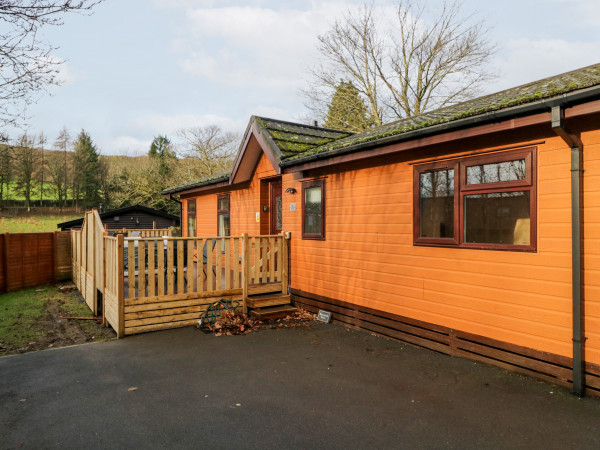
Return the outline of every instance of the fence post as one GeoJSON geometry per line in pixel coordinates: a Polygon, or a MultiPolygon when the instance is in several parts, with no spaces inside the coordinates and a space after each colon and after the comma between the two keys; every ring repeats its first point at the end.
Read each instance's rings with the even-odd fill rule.
{"type": "Polygon", "coordinates": [[[53,278],[55,283],[58,282],[58,270],[57,272],[58,264],[58,236],[56,231],[54,231],[53,234],[53,278]]]}
{"type": "Polygon", "coordinates": [[[106,276],[107,272],[106,257],[106,242],[105,238],[108,234],[108,232],[104,230],[102,240],[102,247],[103,251],[102,253],[103,261],[102,268],[103,266],[102,275],[102,319],[103,317],[102,323],[104,327],[108,326],[108,322],[106,316],[106,306],[105,302],[106,290],[106,276]]]}
{"type": "Polygon", "coordinates": [[[285,238],[285,234],[282,230],[281,237],[282,261],[282,269],[281,273],[282,279],[282,293],[287,295],[288,291],[288,242],[285,238]]]}
{"type": "Polygon", "coordinates": [[[7,265],[8,253],[6,245],[7,243],[6,234],[1,234],[0,238],[2,241],[2,255],[0,255],[1,260],[0,261],[1,266],[3,283],[0,286],[0,292],[4,293],[7,292],[7,286],[8,282],[7,277],[8,272],[7,265]]]}
{"type": "Polygon", "coordinates": [[[250,249],[248,237],[247,233],[242,233],[242,272],[243,306],[243,314],[247,314],[248,285],[249,277],[249,269],[250,249]]]}
{"type": "Polygon", "coordinates": [[[124,266],[124,235],[120,233],[117,237],[117,263],[118,283],[117,287],[118,313],[118,318],[117,337],[120,338],[124,337],[124,266]]]}

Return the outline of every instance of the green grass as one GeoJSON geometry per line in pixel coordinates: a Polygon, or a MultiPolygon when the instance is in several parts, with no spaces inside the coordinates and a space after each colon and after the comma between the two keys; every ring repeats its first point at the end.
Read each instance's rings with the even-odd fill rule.
{"type": "Polygon", "coordinates": [[[93,317],[92,313],[72,283],[56,285],[48,285],[0,295],[0,356],[7,354],[34,351],[94,341],[102,341],[115,338],[115,333],[109,328],[104,328],[94,320],[67,319],[63,317],[93,317]]]}
{"type": "Polygon", "coordinates": [[[31,342],[35,341],[43,336],[44,331],[35,325],[40,321],[45,314],[45,308],[44,301],[47,295],[46,292],[35,292],[35,288],[0,295],[0,344],[4,347],[17,349],[26,347],[31,342]]]}
{"type": "Polygon", "coordinates": [[[5,233],[45,232],[57,231],[58,229],[56,225],[59,223],[83,217],[81,214],[76,215],[70,214],[57,215],[22,216],[18,217],[0,217],[0,234],[5,233]]]}
{"type": "MultiPolygon", "coordinates": [[[[4,185],[4,194],[3,196],[5,200],[9,200],[26,201],[23,193],[18,190],[15,182],[11,181],[8,186],[4,185]]],[[[56,192],[53,182],[45,181],[44,186],[43,200],[58,200],[56,192]]],[[[31,203],[35,202],[39,203],[41,195],[40,194],[40,189],[41,183],[35,179],[32,183],[31,203]]]]}

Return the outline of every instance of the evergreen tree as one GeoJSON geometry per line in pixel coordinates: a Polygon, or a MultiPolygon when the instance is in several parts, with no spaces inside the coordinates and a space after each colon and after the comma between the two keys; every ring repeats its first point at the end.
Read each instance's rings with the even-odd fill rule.
{"type": "Polygon", "coordinates": [[[159,173],[163,178],[169,175],[172,168],[172,163],[176,160],[176,155],[171,142],[166,136],[159,135],[153,140],[148,153],[150,157],[159,161],[159,173]]]}
{"type": "Polygon", "coordinates": [[[74,145],[75,150],[74,157],[74,176],[77,180],[77,199],[81,195],[82,205],[86,208],[97,206],[100,202],[100,179],[99,181],[100,168],[99,155],[97,149],[93,143],[89,134],[82,130],[79,134],[74,145]]]}
{"type": "Polygon", "coordinates": [[[358,90],[351,81],[345,82],[344,80],[340,80],[329,104],[324,126],[328,128],[358,132],[362,131],[374,125],[372,121],[368,118],[368,112],[364,102],[360,96],[358,90]]]}

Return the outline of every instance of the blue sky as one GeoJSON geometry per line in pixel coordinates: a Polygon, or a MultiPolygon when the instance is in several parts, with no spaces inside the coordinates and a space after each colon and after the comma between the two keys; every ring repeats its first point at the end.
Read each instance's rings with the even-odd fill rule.
{"type": "MultiPolygon", "coordinates": [[[[48,40],[60,47],[55,54],[66,61],[61,74],[64,83],[29,109],[28,131],[36,134],[43,131],[52,143],[64,125],[74,134],[83,129],[89,132],[103,154],[146,154],[153,136],[164,134],[174,138],[178,129],[198,125],[217,124],[228,130],[242,132],[252,114],[297,121],[306,113],[300,91],[308,78],[306,68],[316,61],[315,39],[349,8],[355,7],[363,2],[333,0],[313,1],[107,0],[96,7],[92,16],[74,15],[66,17],[64,27],[44,30],[48,40]]],[[[596,0],[485,1],[465,0],[464,11],[477,10],[492,28],[490,36],[499,48],[492,64],[500,70],[501,77],[486,89],[488,93],[581,67],[600,62],[600,3],[596,0]]],[[[393,3],[386,1],[374,1],[375,6],[383,8],[393,3]]],[[[13,138],[18,131],[8,130],[13,138]]]]}

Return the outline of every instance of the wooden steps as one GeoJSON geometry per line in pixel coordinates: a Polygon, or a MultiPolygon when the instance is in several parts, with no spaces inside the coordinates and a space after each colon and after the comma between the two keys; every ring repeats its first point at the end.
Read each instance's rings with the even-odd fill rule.
{"type": "Polygon", "coordinates": [[[270,320],[284,317],[290,315],[299,310],[299,309],[290,305],[283,305],[281,306],[275,306],[264,308],[251,310],[250,313],[251,316],[260,320],[270,320]]]}
{"type": "Polygon", "coordinates": [[[291,306],[291,295],[279,292],[277,293],[273,293],[258,295],[254,295],[248,298],[247,304],[250,309],[250,316],[262,320],[269,320],[281,318],[298,311],[298,308],[291,306]]]}
{"type": "Polygon", "coordinates": [[[248,307],[253,309],[274,306],[289,305],[291,301],[291,296],[288,294],[274,293],[276,294],[266,294],[253,296],[248,298],[247,303],[248,307]]]}

